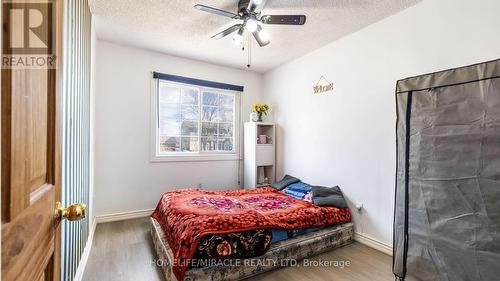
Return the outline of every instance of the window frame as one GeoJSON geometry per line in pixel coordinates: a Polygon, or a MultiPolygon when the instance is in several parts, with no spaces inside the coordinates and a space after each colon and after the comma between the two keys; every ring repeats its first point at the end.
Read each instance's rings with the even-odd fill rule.
{"type": "Polygon", "coordinates": [[[160,78],[152,78],[151,87],[151,120],[150,162],[181,162],[185,161],[189,162],[200,161],[223,161],[238,160],[240,157],[240,132],[241,114],[240,110],[241,100],[241,93],[237,91],[213,88],[200,86],[177,82],[159,79],[160,78]],[[160,83],[164,83],[177,86],[199,89],[199,102],[198,139],[199,152],[178,152],[160,153],[159,148],[160,148],[159,139],[160,141],[159,128],[159,93],[160,83]],[[234,96],[233,136],[233,152],[219,151],[214,152],[202,151],[201,146],[202,117],[203,109],[203,92],[208,92],[224,94],[230,94],[234,96]]]}

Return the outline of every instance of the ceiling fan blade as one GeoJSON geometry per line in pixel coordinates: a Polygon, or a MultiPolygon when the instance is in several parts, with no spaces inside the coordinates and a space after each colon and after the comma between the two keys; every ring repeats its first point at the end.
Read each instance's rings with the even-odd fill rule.
{"type": "Polygon", "coordinates": [[[264,40],[261,36],[262,32],[261,34],[262,29],[259,25],[256,30],[253,32],[252,33],[254,37],[258,43],[260,47],[263,47],[269,44],[271,42],[268,40],[264,40]]]}
{"type": "Polygon", "coordinates": [[[211,38],[218,39],[222,38],[240,29],[243,25],[244,24],[236,24],[226,29],[221,32],[218,33],[211,37],[211,38]]]}
{"type": "Polygon", "coordinates": [[[265,24],[272,24],[291,25],[304,25],[306,21],[306,16],[304,15],[266,15],[261,17],[260,21],[265,24]]]}
{"type": "Polygon", "coordinates": [[[248,6],[247,10],[253,13],[255,13],[257,14],[261,12],[265,5],[267,0],[250,0],[248,6]]]}
{"type": "Polygon", "coordinates": [[[202,11],[214,14],[231,18],[235,19],[239,19],[240,17],[240,16],[234,13],[211,7],[199,4],[198,4],[193,7],[195,8],[202,11]]]}

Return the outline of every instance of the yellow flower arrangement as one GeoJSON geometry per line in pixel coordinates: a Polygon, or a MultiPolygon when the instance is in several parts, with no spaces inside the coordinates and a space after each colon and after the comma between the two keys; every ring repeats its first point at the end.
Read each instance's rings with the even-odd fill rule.
{"type": "Polygon", "coordinates": [[[270,107],[267,104],[263,104],[257,103],[252,105],[252,111],[257,113],[258,115],[258,122],[262,122],[262,116],[263,114],[267,116],[267,111],[268,111],[270,107]]]}
{"type": "Polygon", "coordinates": [[[263,113],[267,115],[267,110],[269,110],[269,106],[266,104],[261,104],[257,103],[252,105],[252,110],[255,112],[259,113],[263,113]]]}

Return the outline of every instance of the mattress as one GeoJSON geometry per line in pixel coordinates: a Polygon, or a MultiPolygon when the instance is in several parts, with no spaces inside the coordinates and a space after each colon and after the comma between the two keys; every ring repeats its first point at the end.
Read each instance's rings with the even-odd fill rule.
{"type": "MultiPolygon", "coordinates": [[[[352,222],[327,227],[295,237],[270,244],[269,250],[258,257],[246,259],[212,260],[206,261],[205,266],[201,266],[193,268],[189,268],[184,275],[184,280],[189,281],[221,281],[240,280],[272,270],[282,267],[297,265],[297,261],[352,243],[354,232],[354,227],[352,222]]],[[[157,221],[151,217],[151,234],[155,250],[158,257],[155,264],[160,267],[167,281],[173,280],[177,280],[172,270],[172,266],[176,262],[173,258],[173,254],[166,240],[164,232],[157,221]]]]}

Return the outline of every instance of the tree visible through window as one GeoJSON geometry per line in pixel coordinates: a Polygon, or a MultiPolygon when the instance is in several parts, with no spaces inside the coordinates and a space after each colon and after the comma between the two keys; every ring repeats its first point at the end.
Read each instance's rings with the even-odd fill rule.
{"type": "Polygon", "coordinates": [[[234,93],[221,90],[210,89],[167,82],[159,81],[157,98],[158,102],[157,112],[158,128],[157,134],[158,140],[158,154],[163,155],[185,152],[190,153],[228,153],[235,152],[234,142],[236,100],[234,93]]]}

